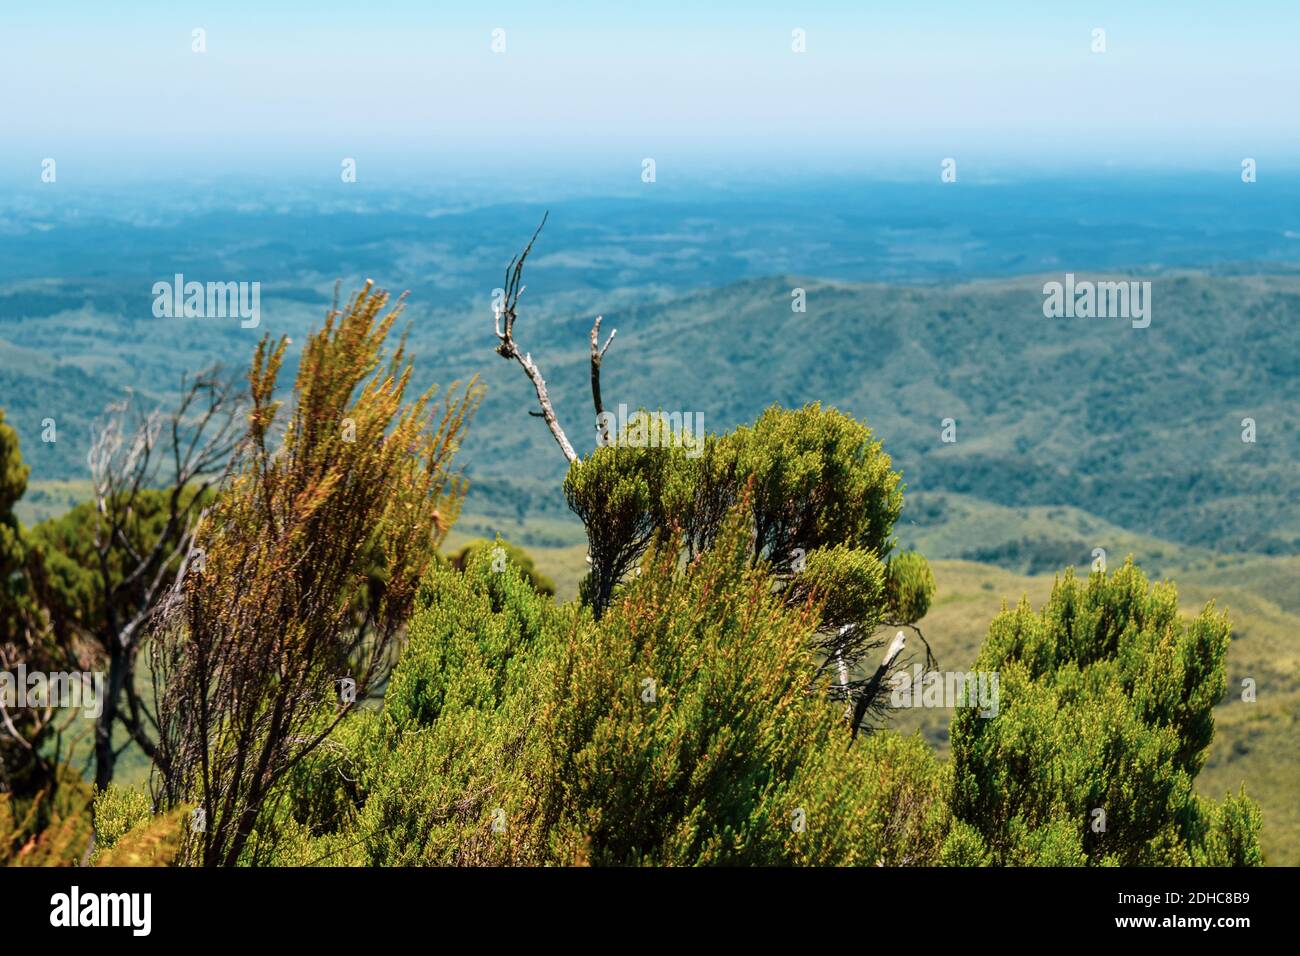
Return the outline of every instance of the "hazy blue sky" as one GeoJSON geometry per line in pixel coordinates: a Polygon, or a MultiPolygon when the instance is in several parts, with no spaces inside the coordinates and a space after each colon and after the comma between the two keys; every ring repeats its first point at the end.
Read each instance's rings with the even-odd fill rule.
{"type": "Polygon", "coordinates": [[[1300,1],[1122,2],[923,0],[837,3],[583,3],[312,2],[43,0],[31,5],[6,0],[0,8],[0,167],[6,178],[38,176],[41,157],[58,158],[60,180],[184,178],[194,174],[261,172],[336,180],[341,157],[356,157],[361,179],[484,171],[525,176],[544,169],[576,179],[623,169],[636,177],[643,156],[657,159],[660,181],[686,171],[807,168],[919,178],[936,175],[940,158],[954,156],[967,177],[1095,164],[1234,170],[1245,155],[1257,158],[1263,171],[1296,166],[1300,139],[1300,1]],[[206,29],[206,54],[191,52],[191,30],[206,29]],[[1092,29],[1106,30],[1107,53],[1091,53],[1092,29]],[[791,52],[792,29],[806,29],[807,53],[791,52]],[[506,53],[490,50],[494,28],[505,29],[506,53]]]}

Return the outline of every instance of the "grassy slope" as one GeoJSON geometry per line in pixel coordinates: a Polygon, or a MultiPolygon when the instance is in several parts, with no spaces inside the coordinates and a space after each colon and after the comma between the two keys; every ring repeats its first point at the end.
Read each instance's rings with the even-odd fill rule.
{"type": "Polygon", "coordinates": [[[90,480],[51,480],[30,483],[24,497],[16,503],[15,512],[20,522],[29,527],[47,519],[64,514],[79,502],[88,500],[93,496],[90,480]]]}

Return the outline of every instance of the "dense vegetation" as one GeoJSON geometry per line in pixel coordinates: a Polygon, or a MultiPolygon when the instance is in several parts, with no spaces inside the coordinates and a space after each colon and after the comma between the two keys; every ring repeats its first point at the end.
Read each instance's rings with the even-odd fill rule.
{"type": "MultiPolygon", "coordinates": [[[[890,691],[913,658],[899,653],[934,599],[934,578],[924,557],[898,548],[892,531],[902,509],[902,479],[871,430],[832,407],[768,408],[752,425],[710,437],[697,458],[670,434],[660,447],[641,447],[625,434],[570,464],[564,494],[589,533],[591,568],[578,600],[561,602],[515,547],[484,541],[441,561],[435,553],[459,507],[464,485],[450,464],[477,396],[472,387],[434,409],[429,396],[404,398],[411,371],[403,348],[384,352],[397,310],[367,288],[310,337],[286,417],[273,393],[286,343],[262,343],[250,371],[247,434],[192,539],[156,574],[172,583],[148,624],[155,764],[150,795],[113,785],[92,791],[63,765],[58,722],[30,723],[1,750],[0,860],[22,863],[361,864],[1259,864],[1260,810],[1243,795],[1212,803],[1193,794],[1224,691],[1228,622],[1210,606],[1192,621],[1180,617],[1172,585],[1151,586],[1134,566],[1059,580],[1041,616],[1023,603],[993,620],[975,669],[1000,675],[1000,702],[990,713],[959,705],[951,721],[951,756],[943,761],[922,738],[889,730],[890,691]],[[336,693],[338,674],[352,674],[352,695],[336,693]]],[[[94,575],[112,582],[126,564],[88,558],[71,528],[97,519],[81,511],[30,532],[11,513],[26,481],[16,435],[0,426],[5,662],[99,661],[82,641],[69,646],[57,619],[103,615],[94,575]]],[[[148,513],[114,544],[125,560],[165,533],[148,513]]]]}
{"type": "Polygon", "coordinates": [[[559,605],[535,593],[520,572],[496,573],[484,556],[459,574],[439,569],[425,582],[405,652],[380,711],[358,715],[342,730],[339,749],[320,756],[296,779],[284,820],[283,863],[426,864],[556,863],[1049,864],[1117,863],[1238,865],[1258,863],[1259,810],[1242,797],[1216,804],[1194,798],[1189,789],[1208,739],[1210,705],[1221,690],[1225,622],[1208,609],[1195,623],[1177,621],[1170,587],[1151,589],[1132,566],[1082,585],[1067,576],[1041,620],[1022,607],[994,621],[981,666],[998,665],[1006,677],[1000,713],[988,720],[965,708],[954,719],[954,759],[942,764],[921,739],[880,730],[847,747],[840,708],[807,691],[818,677],[806,647],[816,626],[814,613],[792,610],[771,591],[766,571],[750,564],[744,507],[732,512],[718,545],[682,570],[668,552],[654,553],[600,623],[574,604],[559,605]],[[1106,827],[1095,832],[1094,808],[1106,809],[1106,827]]]}

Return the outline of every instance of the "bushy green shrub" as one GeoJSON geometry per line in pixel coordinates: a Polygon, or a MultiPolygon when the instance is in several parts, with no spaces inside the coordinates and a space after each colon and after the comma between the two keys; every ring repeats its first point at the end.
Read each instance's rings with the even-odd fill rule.
{"type": "Polygon", "coordinates": [[[124,833],[110,848],[96,854],[93,865],[103,867],[159,867],[176,865],[182,842],[193,808],[183,806],[164,813],[149,816],[124,833]]]}
{"type": "Polygon", "coordinates": [[[494,541],[477,539],[467,543],[448,558],[451,564],[459,570],[464,570],[473,554],[485,549],[494,560],[494,570],[504,571],[506,565],[511,566],[524,576],[535,590],[547,596],[554,596],[556,592],[555,584],[551,578],[537,570],[532,557],[523,549],[499,537],[494,541]],[[496,561],[496,548],[501,548],[500,561],[496,561]]]}
{"type": "MultiPolygon", "coordinates": [[[[295,765],[286,777],[283,813],[276,818],[276,826],[286,826],[285,815],[312,836],[331,834],[347,827],[357,815],[374,781],[375,772],[382,754],[381,713],[373,709],[360,709],[344,720],[318,746],[295,765]]],[[[324,730],[334,715],[322,710],[319,729],[324,730]]]]}
{"type": "Polygon", "coordinates": [[[928,611],[935,589],[935,580],[927,560],[917,552],[905,551],[896,555],[889,561],[885,578],[885,590],[889,612],[892,620],[902,624],[913,624],[921,620],[928,611]]]}
{"type": "MultiPolygon", "coordinates": [[[[346,800],[323,803],[343,824],[322,825],[329,813],[296,813],[283,832],[280,860],[392,865],[701,864],[901,865],[1238,865],[1258,863],[1259,812],[1243,795],[1217,804],[1194,796],[1192,784],[1213,731],[1211,709],[1223,692],[1227,623],[1211,606],[1191,622],[1179,618],[1173,586],[1150,586],[1133,565],[1081,582],[1067,571],[1041,615],[1023,604],[996,617],[974,669],[999,676],[996,715],[960,707],[952,719],[952,760],[942,765],[924,740],[883,731],[847,742],[843,706],[828,699],[815,639],[837,600],[904,623],[925,615],[935,586],[926,560],[906,552],[883,564],[874,552],[837,544],[814,548],[797,574],[776,568],[754,549],[755,516],[742,496],[702,550],[656,535],[599,620],[580,602],[557,606],[517,571],[496,571],[490,549],[471,550],[461,572],[445,564],[429,572],[420,589],[407,647],[389,685],[382,712],[344,723],[367,768],[346,800]]],[[[325,757],[304,763],[301,790],[311,794],[334,769],[325,757]]]]}
{"type": "MultiPolygon", "coordinates": [[[[1212,708],[1226,689],[1223,663],[1230,633],[1227,620],[1210,605],[1191,621],[1180,619],[1173,585],[1150,586],[1131,560],[1113,574],[1095,573],[1084,583],[1067,570],[1041,614],[1033,613],[1026,602],[996,617],[974,668],[1000,676],[997,715],[987,719],[974,709],[958,709],[951,726],[954,817],[979,834],[991,860],[998,863],[1172,865],[1211,862],[1238,865],[1258,863],[1259,810],[1243,798],[1218,806],[1199,800],[1192,789],[1213,732],[1212,708]]],[[[962,829],[960,857],[979,857],[968,830],[962,829]]]]}
{"type": "MultiPolygon", "coordinates": [[[[755,423],[724,435],[707,435],[698,457],[690,455],[677,436],[661,432],[664,447],[643,447],[622,434],[571,466],[564,484],[567,501],[587,529],[592,568],[581,594],[599,618],[618,587],[651,542],[678,533],[689,557],[711,548],[726,517],[743,498],[751,518],[753,558],[767,560],[776,576],[789,576],[812,551],[839,547],[884,558],[893,549],[892,529],[902,505],[901,475],[891,469],[891,460],[866,426],[835,410],[812,404],[793,410],[770,406],[755,423]]],[[[828,626],[858,621],[825,621],[828,626]]]]}
{"type": "Polygon", "coordinates": [[[521,574],[494,572],[489,552],[473,555],[462,573],[441,565],[421,586],[408,647],[391,681],[382,711],[350,717],[337,736],[365,758],[347,797],[304,801],[305,795],[339,792],[338,766],[327,753],[305,762],[279,838],[276,862],[370,865],[724,864],[871,865],[1258,865],[1259,810],[1243,795],[1217,803],[1198,798],[1190,788],[1213,727],[1209,712],[1223,688],[1224,619],[1210,607],[1190,622],[1179,618],[1172,586],[1150,587],[1133,565],[1082,582],[1067,574],[1040,615],[1024,604],[995,618],[975,669],[999,674],[997,716],[959,708],[952,721],[952,761],[942,765],[924,739],[882,731],[847,745],[841,706],[827,701],[808,642],[817,623],[816,601],[795,608],[778,593],[768,566],[751,562],[748,513],[736,508],[712,547],[683,565],[673,542],[652,549],[600,621],[579,604],[558,605],[535,591],[521,574]]]}
{"type": "Polygon", "coordinates": [[[112,849],[124,835],[135,827],[150,820],[152,816],[152,804],[149,796],[140,790],[111,784],[109,787],[96,793],[93,804],[96,835],[96,848],[91,860],[92,865],[107,851],[112,849]]]}

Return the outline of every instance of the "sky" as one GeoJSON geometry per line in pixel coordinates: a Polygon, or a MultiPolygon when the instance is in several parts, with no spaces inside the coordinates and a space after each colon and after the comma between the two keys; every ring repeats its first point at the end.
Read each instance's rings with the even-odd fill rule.
{"type": "Polygon", "coordinates": [[[827,2],[491,3],[186,0],[43,0],[37,4],[0,0],[0,176],[5,184],[39,177],[41,159],[57,158],[60,182],[184,180],[192,176],[258,174],[337,182],[343,158],[355,159],[361,180],[469,176],[640,177],[644,158],[655,158],[658,177],[813,171],[932,178],[947,157],[973,178],[1060,171],[1085,166],[1235,171],[1244,157],[1256,158],[1262,170],[1300,168],[1300,2],[1276,0],[1106,2],[934,0],[827,2]],[[805,52],[794,52],[794,30],[804,30],[805,52]],[[1093,52],[1097,29],[1105,30],[1105,52],[1093,52]],[[204,52],[194,52],[194,30],[203,30],[204,52]]]}

